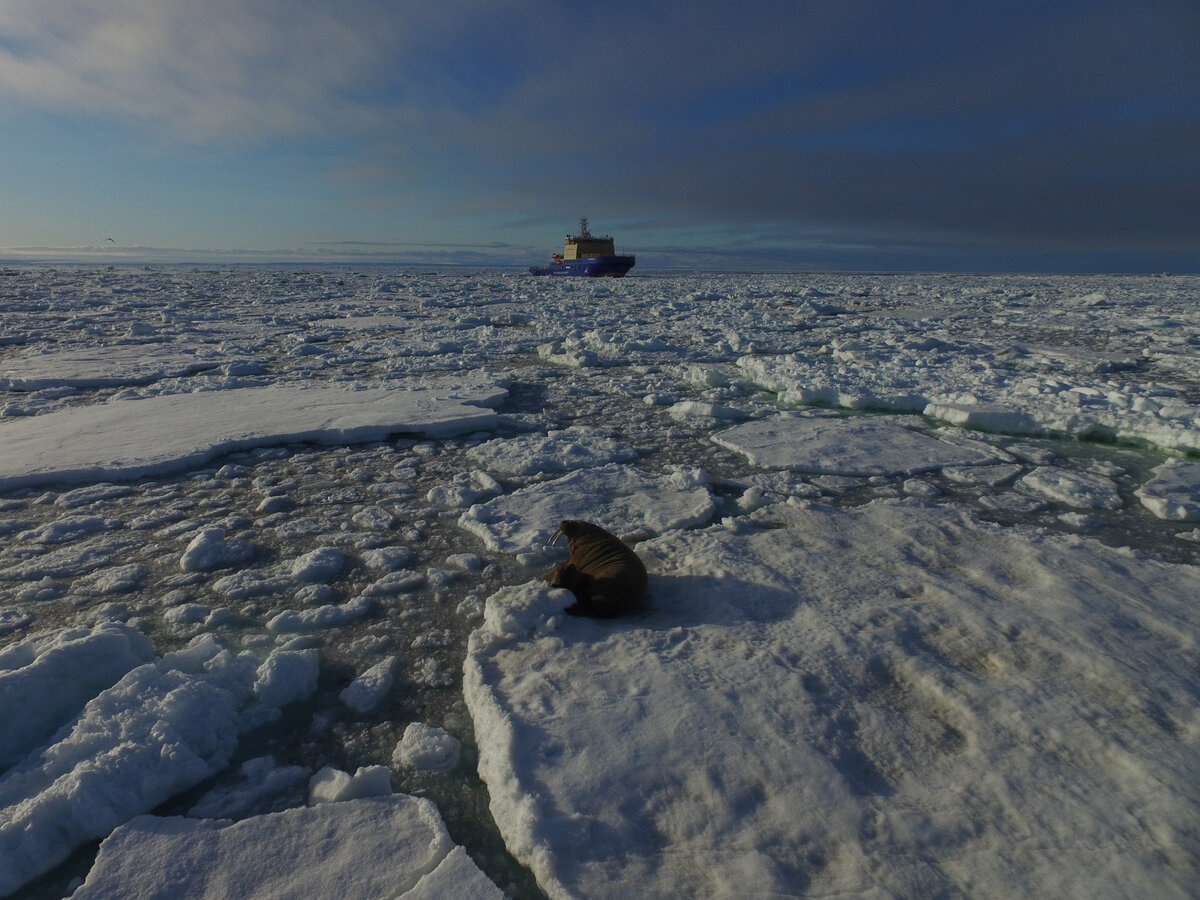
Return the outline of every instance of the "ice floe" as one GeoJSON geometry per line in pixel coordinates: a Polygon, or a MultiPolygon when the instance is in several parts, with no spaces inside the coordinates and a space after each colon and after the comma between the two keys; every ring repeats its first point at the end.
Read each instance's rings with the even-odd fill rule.
{"type": "Polygon", "coordinates": [[[309,780],[309,806],[373,797],[391,795],[390,771],[386,766],[374,765],[359,767],[353,775],[330,766],[324,767],[309,780]]]}
{"type": "Polygon", "coordinates": [[[637,457],[637,450],[626,442],[614,439],[606,430],[578,426],[552,431],[544,435],[526,435],[491,440],[468,450],[468,455],[490,471],[506,475],[560,474],[568,471],[595,467],[609,463],[629,462],[637,457]]]}
{"type": "Polygon", "coordinates": [[[772,528],[677,530],[638,546],[651,570],[651,612],[622,625],[568,619],[551,628],[512,627],[515,613],[545,624],[556,592],[541,585],[489,599],[486,624],[472,635],[464,682],[495,817],[512,851],[530,865],[550,897],[841,895],[1105,896],[1186,894],[1194,871],[1198,765],[1191,738],[1200,728],[1192,630],[1178,628],[1200,586],[1200,574],[1079,540],[997,529],[951,510],[885,500],[854,510],[788,505],[762,510],[772,528]]]}
{"type": "Polygon", "coordinates": [[[460,753],[460,742],[441,728],[420,723],[412,723],[406,727],[403,737],[396,747],[393,756],[393,763],[402,766],[409,766],[413,768],[440,771],[452,769],[458,764],[460,753]]]}
{"type": "Polygon", "coordinates": [[[0,650],[0,722],[5,723],[0,733],[0,772],[23,759],[32,748],[49,739],[59,728],[72,720],[89,700],[116,683],[129,671],[154,657],[151,642],[137,630],[118,623],[108,623],[92,628],[68,628],[25,639],[0,650]]]}
{"type": "Polygon", "coordinates": [[[562,520],[583,517],[617,534],[647,530],[654,533],[706,523],[716,509],[704,473],[696,470],[680,469],[665,475],[654,475],[629,466],[610,464],[526,487],[470,508],[459,519],[461,525],[484,540],[491,549],[511,553],[544,553],[550,536],[562,520]]]}
{"type": "Polygon", "coordinates": [[[371,712],[382,704],[392,689],[394,681],[395,657],[388,657],[368,669],[356,678],[339,695],[343,703],[360,714],[365,714],[371,712]]]}
{"type": "Polygon", "coordinates": [[[13,421],[3,425],[3,449],[0,453],[0,489],[52,482],[73,482],[159,475],[195,466],[226,452],[291,441],[336,444],[376,440],[398,432],[432,435],[451,435],[495,427],[496,413],[487,407],[501,401],[505,389],[487,386],[445,388],[421,386],[415,389],[320,387],[286,387],[252,388],[165,395],[86,406],[13,421]]]}
{"type": "Polygon", "coordinates": [[[948,466],[979,465],[998,462],[996,455],[984,447],[972,448],[940,441],[886,419],[796,415],[782,415],[741,425],[713,434],[714,442],[745,455],[752,464],[766,468],[783,468],[812,473],[858,476],[879,475],[911,475],[948,466]]]}
{"type": "Polygon", "coordinates": [[[1111,479],[1093,473],[1076,471],[1056,466],[1040,466],[1017,481],[1017,488],[1077,508],[1094,508],[1115,509],[1122,505],[1117,486],[1111,479]]]}
{"type": "Polygon", "coordinates": [[[440,897],[483,898],[494,900],[504,896],[451,840],[433,804],[429,800],[399,794],[288,810],[236,821],[141,816],[115,830],[102,844],[97,860],[84,885],[72,895],[79,900],[125,895],[143,898],[218,897],[270,900],[286,898],[337,897],[347,900],[374,900],[381,897],[410,899],[440,897]]]}
{"type": "Polygon", "coordinates": [[[218,367],[223,362],[213,347],[197,351],[193,346],[183,350],[170,346],[156,346],[141,340],[133,340],[127,343],[94,348],[84,348],[46,352],[27,352],[10,357],[0,365],[0,389],[12,391],[34,391],[46,388],[71,387],[98,387],[142,384],[169,378],[175,378],[218,367]]]}
{"type": "Polygon", "coordinates": [[[1153,476],[1135,492],[1142,504],[1160,518],[1179,521],[1200,521],[1200,463],[1170,458],[1156,468],[1153,476]]]}
{"type": "MultiPolygon", "coordinates": [[[[104,837],[118,825],[154,807],[224,768],[237,746],[239,733],[278,716],[278,704],[295,700],[314,689],[317,659],[309,654],[301,666],[271,667],[249,654],[231,654],[206,635],[180,651],[130,669],[118,682],[98,692],[43,750],[35,752],[0,778],[0,895],[11,893],[32,877],[52,867],[84,842],[104,837]]],[[[120,666],[129,652],[127,642],[102,650],[120,666]]],[[[69,662],[56,660],[57,673],[69,662]]]]}

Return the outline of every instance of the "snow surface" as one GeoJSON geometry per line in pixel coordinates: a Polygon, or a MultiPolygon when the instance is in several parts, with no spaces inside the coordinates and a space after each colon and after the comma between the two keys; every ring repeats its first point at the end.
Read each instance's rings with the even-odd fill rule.
{"type": "Polygon", "coordinates": [[[753,465],[764,468],[839,475],[909,475],[948,467],[999,462],[997,456],[986,447],[963,447],[928,437],[887,419],[782,415],[737,426],[713,435],[714,442],[745,455],[753,465]]]}
{"type": "Polygon", "coordinates": [[[0,876],[0,894],[27,898],[179,894],[181,872],[197,896],[322,894],[328,879],[371,896],[937,896],[1190,897],[1199,893],[1200,589],[1200,278],[644,274],[619,281],[540,280],[496,271],[33,268],[0,274],[0,876]],[[647,610],[626,620],[598,622],[563,615],[573,597],[538,578],[566,549],[546,542],[563,517],[595,520],[635,545],[651,573],[647,610]]]}
{"type": "Polygon", "coordinates": [[[1179,625],[1193,619],[1200,575],[1084,540],[990,527],[957,510],[885,499],[850,511],[814,504],[763,508],[753,519],[785,527],[678,531],[638,546],[651,572],[652,612],[617,628],[543,613],[572,599],[541,585],[526,597],[530,628],[486,626],[472,635],[465,684],[493,809],[515,854],[527,861],[550,896],[938,896],[1187,896],[1195,874],[1197,793],[1200,778],[1194,632],[1179,625]]]}
{"type": "Polygon", "coordinates": [[[8,424],[0,457],[0,489],[51,482],[77,482],[159,475],[198,465],[225,452],[288,441],[307,441],[336,444],[375,440],[400,431],[442,436],[493,427],[496,413],[481,406],[498,403],[504,389],[482,388],[464,392],[425,387],[416,390],[274,387],[169,395],[95,405],[8,424]]]}
{"type": "MultiPolygon", "coordinates": [[[[278,705],[305,698],[315,688],[317,659],[311,651],[294,651],[302,666],[271,666],[248,653],[235,655],[221,648],[210,634],[195,639],[188,647],[131,670],[113,686],[97,693],[70,724],[63,727],[45,750],[36,750],[0,779],[0,893],[6,894],[65,858],[69,852],[89,840],[105,836],[118,825],[215,774],[228,764],[241,732],[278,716],[278,705]]],[[[54,681],[61,681],[70,660],[60,660],[54,668],[54,681]]],[[[112,651],[121,656],[129,651],[123,645],[112,651]]]]}
{"type": "Polygon", "coordinates": [[[408,725],[401,740],[397,745],[393,757],[394,763],[419,769],[446,770],[454,768],[458,764],[461,749],[459,741],[443,729],[421,723],[413,723],[408,725]]]}
{"type": "Polygon", "coordinates": [[[103,843],[95,865],[84,885],[72,895],[77,900],[123,896],[176,900],[180,898],[294,898],[331,897],[367,900],[440,896],[495,898],[504,896],[451,840],[431,801],[404,795],[294,809],[235,822],[230,821],[141,816],[115,830],[103,843]]]}
{"type": "Polygon", "coordinates": [[[1177,459],[1169,459],[1155,468],[1153,477],[1146,482],[1135,492],[1142,504],[1160,518],[1185,521],[1200,521],[1200,464],[1177,459]]]}
{"type": "Polygon", "coordinates": [[[107,623],[93,628],[60,629],[10,645],[0,652],[0,720],[6,725],[0,736],[0,767],[8,768],[26,756],[30,747],[40,744],[77,716],[87,701],[114,684],[131,669],[153,657],[152,642],[137,630],[119,623],[107,623]]]}

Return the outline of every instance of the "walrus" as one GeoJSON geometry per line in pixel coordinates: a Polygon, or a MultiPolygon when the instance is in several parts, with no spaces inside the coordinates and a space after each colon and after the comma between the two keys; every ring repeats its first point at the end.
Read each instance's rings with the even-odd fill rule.
{"type": "Polygon", "coordinates": [[[576,596],[576,602],[565,609],[566,614],[599,618],[611,618],[633,611],[642,602],[647,586],[648,578],[645,566],[633,550],[617,537],[599,526],[582,520],[563,520],[549,540],[552,544],[561,536],[565,536],[570,556],[568,560],[557,565],[542,577],[552,585],[570,590],[576,596]]]}

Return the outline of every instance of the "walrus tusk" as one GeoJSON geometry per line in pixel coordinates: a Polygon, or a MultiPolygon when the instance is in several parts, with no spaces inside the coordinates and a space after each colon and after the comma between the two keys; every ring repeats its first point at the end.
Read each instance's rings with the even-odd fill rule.
{"type": "Polygon", "coordinates": [[[570,556],[568,560],[558,564],[542,577],[552,585],[570,590],[578,601],[565,609],[568,614],[607,618],[633,611],[640,603],[646,591],[648,578],[645,566],[635,552],[617,537],[599,526],[580,520],[563,520],[550,539],[551,545],[560,535],[566,538],[570,556]]]}
{"type": "Polygon", "coordinates": [[[554,531],[547,543],[547,546],[553,546],[559,538],[565,536],[562,525],[565,523],[560,523],[559,527],[554,531]]]}

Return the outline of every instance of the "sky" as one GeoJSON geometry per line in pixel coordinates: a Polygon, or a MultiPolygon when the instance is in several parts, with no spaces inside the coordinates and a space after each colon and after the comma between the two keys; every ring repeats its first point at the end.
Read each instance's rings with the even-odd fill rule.
{"type": "Polygon", "coordinates": [[[596,4],[523,0],[3,0],[0,4],[0,257],[11,260],[244,261],[525,265],[545,263],[583,216],[646,267],[758,271],[1200,271],[1200,3],[1195,0],[980,2],[609,0],[596,4]]]}

